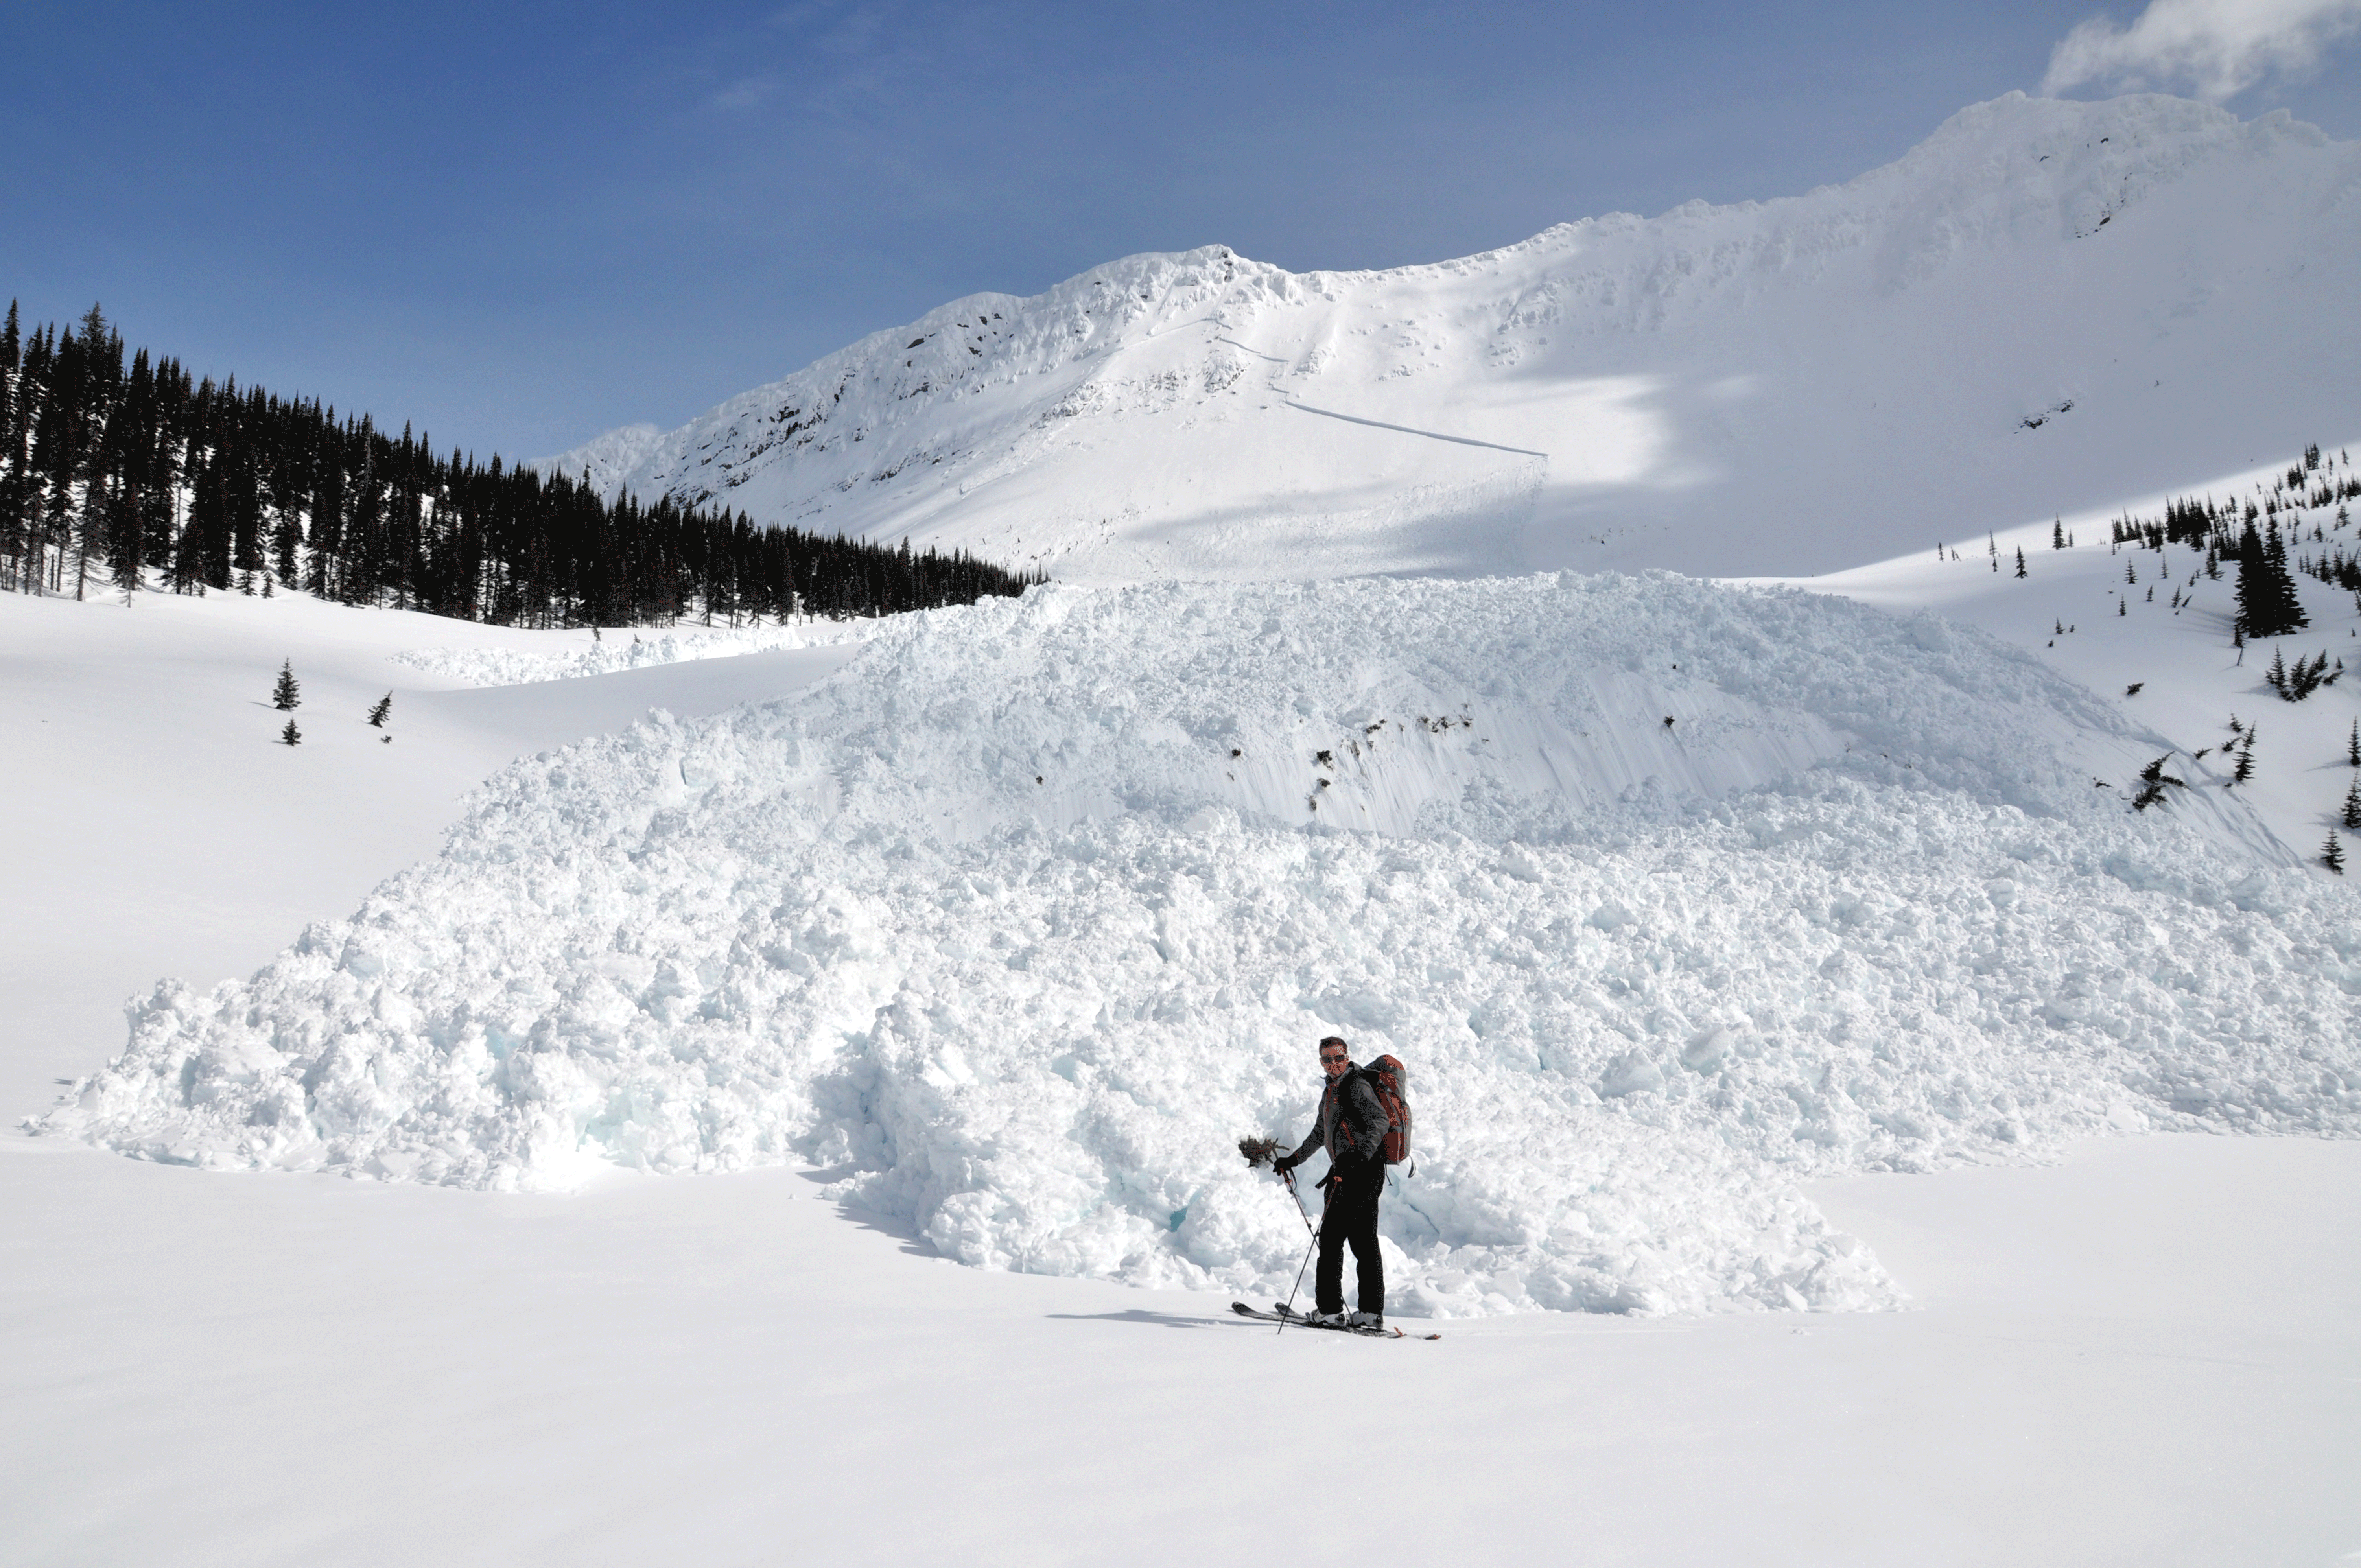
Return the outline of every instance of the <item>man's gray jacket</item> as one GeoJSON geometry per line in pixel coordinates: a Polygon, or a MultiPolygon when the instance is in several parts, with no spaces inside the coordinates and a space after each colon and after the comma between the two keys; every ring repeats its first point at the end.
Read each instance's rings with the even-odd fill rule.
{"type": "Polygon", "coordinates": [[[1345,1157],[1364,1162],[1379,1160],[1389,1125],[1386,1111],[1365,1070],[1356,1066],[1324,1088],[1318,1124],[1290,1157],[1290,1163],[1301,1163],[1316,1147],[1325,1147],[1333,1166],[1341,1164],[1345,1157]]]}

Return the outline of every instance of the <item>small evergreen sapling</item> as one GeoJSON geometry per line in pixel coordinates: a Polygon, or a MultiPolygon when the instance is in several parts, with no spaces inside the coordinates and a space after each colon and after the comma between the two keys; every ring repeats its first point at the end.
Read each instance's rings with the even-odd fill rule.
{"type": "Polygon", "coordinates": [[[2334,872],[2341,876],[2345,864],[2345,856],[2335,830],[2333,827],[2328,831],[2321,857],[2322,863],[2334,872]]]}
{"type": "Polygon", "coordinates": [[[302,740],[301,732],[295,721],[291,718],[283,729],[280,738],[282,744],[291,747],[299,745],[302,740]]]}
{"type": "Polygon", "coordinates": [[[2015,551],[2015,577],[2023,579],[2028,576],[2025,554],[2021,546],[2015,551]]]}
{"type": "Polygon", "coordinates": [[[2167,787],[2187,788],[2184,781],[2163,771],[2169,759],[2169,752],[2150,762],[2140,773],[2141,787],[2133,799],[2134,809],[2142,812],[2165,799],[2167,787]]]}
{"type": "Polygon", "coordinates": [[[2347,760],[2348,765],[2361,770],[2361,719],[2356,719],[2349,733],[2347,760]]]}
{"type": "Polygon", "coordinates": [[[282,711],[291,711],[300,706],[300,685],[291,673],[291,660],[282,663],[274,689],[272,702],[274,708],[282,711]]]}
{"type": "Polygon", "coordinates": [[[383,728],[389,718],[391,703],[391,694],[390,692],[368,709],[367,721],[373,727],[383,728]]]}
{"type": "Polygon", "coordinates": [[[2348,786],[2342,811],[2342,821],[2348,830],[2361,831],[2361,773],[2357,773],[2348,786]]]}

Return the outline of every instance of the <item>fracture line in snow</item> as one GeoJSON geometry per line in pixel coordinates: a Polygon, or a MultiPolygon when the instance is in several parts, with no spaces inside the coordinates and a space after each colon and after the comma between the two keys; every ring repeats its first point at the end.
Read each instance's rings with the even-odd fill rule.
{"type": "MultiPolygon", "coordinates": [[[[1548,459],[1549,454],[1338,412],[1304,404],[1276,384],[1276,377],[1267,390],[1285,407],[1349,422],[1461,444],[1548,459]]],[[[1275,365],[1287,366],[1288,360],[1253,349],[1233,338],[1217,334],[1213,340],[1275,365]]]]}
{"type": "Polygon", "coordinates": [[[1549,454],[1355,416],[1306,405],[1290,399],[1285,399],[1284,406],[1294,410],[1356,423],[1447,442],[1548,459],[1549,454]]]}

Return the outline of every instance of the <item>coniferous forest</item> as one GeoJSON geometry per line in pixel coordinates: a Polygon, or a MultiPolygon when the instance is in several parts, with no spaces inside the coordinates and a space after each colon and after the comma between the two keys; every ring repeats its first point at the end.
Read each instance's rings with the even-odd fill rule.
{"type": "Polygon", "coordinates": [[[2243,638],[2273,638],[2304,628],[2309,622],[2293,584],[2295,570],[2353,591],[2361,606],[2361,554],[2347,554],[2338,538],[2353,521],[2346,501],[2361,498],[2361,481],[2345,453],[2327,455],[2314,443],[2265,491],[2258,484],[2254,498],[2217,504],[2212,498],[2171,499],[2160,519],[2120,518],[2112,527],[2113,544],[2163,552],[2169,545],[2202,552],[2202,573],[2218,579],[2224,561],[2237,565],[2235,630],[2243,638]],[[2332,506],[2336,509],[2333,524],[2323,525],[2317,518],[2332,506]],[[2317,554],[2303,548],[2308,543],[2323,546],[2317,554]]]}
{"type": "Polygon", "coordinates": [[[77,323],[22,331],[13,301],[0,333],[0,587],[85,598],[108,589],[264,593],[290,585],[332,600],[531,627],[622,625],[767,617],[874,615],[1016,594],[1041,575],[1013,573],[958,551],[947,555],[757,525],[745,515],[602,498],[579,481],[461,454],[436,455],[425,436],[390,435],[367,414],[343,417],[319,402],[192,377],[177,360],[131,353],[96,304],[77,323]]]}

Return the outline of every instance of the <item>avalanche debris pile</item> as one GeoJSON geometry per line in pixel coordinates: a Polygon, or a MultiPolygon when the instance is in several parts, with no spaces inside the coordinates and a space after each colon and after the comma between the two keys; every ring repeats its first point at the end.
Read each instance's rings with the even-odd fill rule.
{"type": "Polygon", "coordinates": [[[1235,1155],[1242,1133],[1301,1135],[1315,1102],[1312,1041],[1331,1030],[1411,1063],[1421,1148],[1385,1209],[1398,1310],[1444,1315],[1535,1308],[1648,1311],[1891,1305],[1891,1281],[1797,1193],[1804,1176],[2024,1157],[2094,1129],[2160,1127],[2350,1134],[2361,1125],[2355,896],[2287,857],[2218,787],[2141,817],[2090,780],[2132,773],[2158,745],[2083,692],[1979,634],[1802,593],[1572,575],[1512,580],[1045,590],[892,624],[837,676],[779,701],[688,724],[665,719],[515,766],[490,783],[439,858],[386,883],[349,921],[316,926],[259,974],[205,992],[167,982],[135,1010],[130,1048],[37,1125],[147,1158],[507,1189],[564,1188],[614,1165],[667,1174],[803,1161],[837,1169],[848,1199],[906,1222],[945,1255],[979,1266],[1270,1291],[1293,1275],[1304,1233],[1284,1194],[1235,1155]]]}

